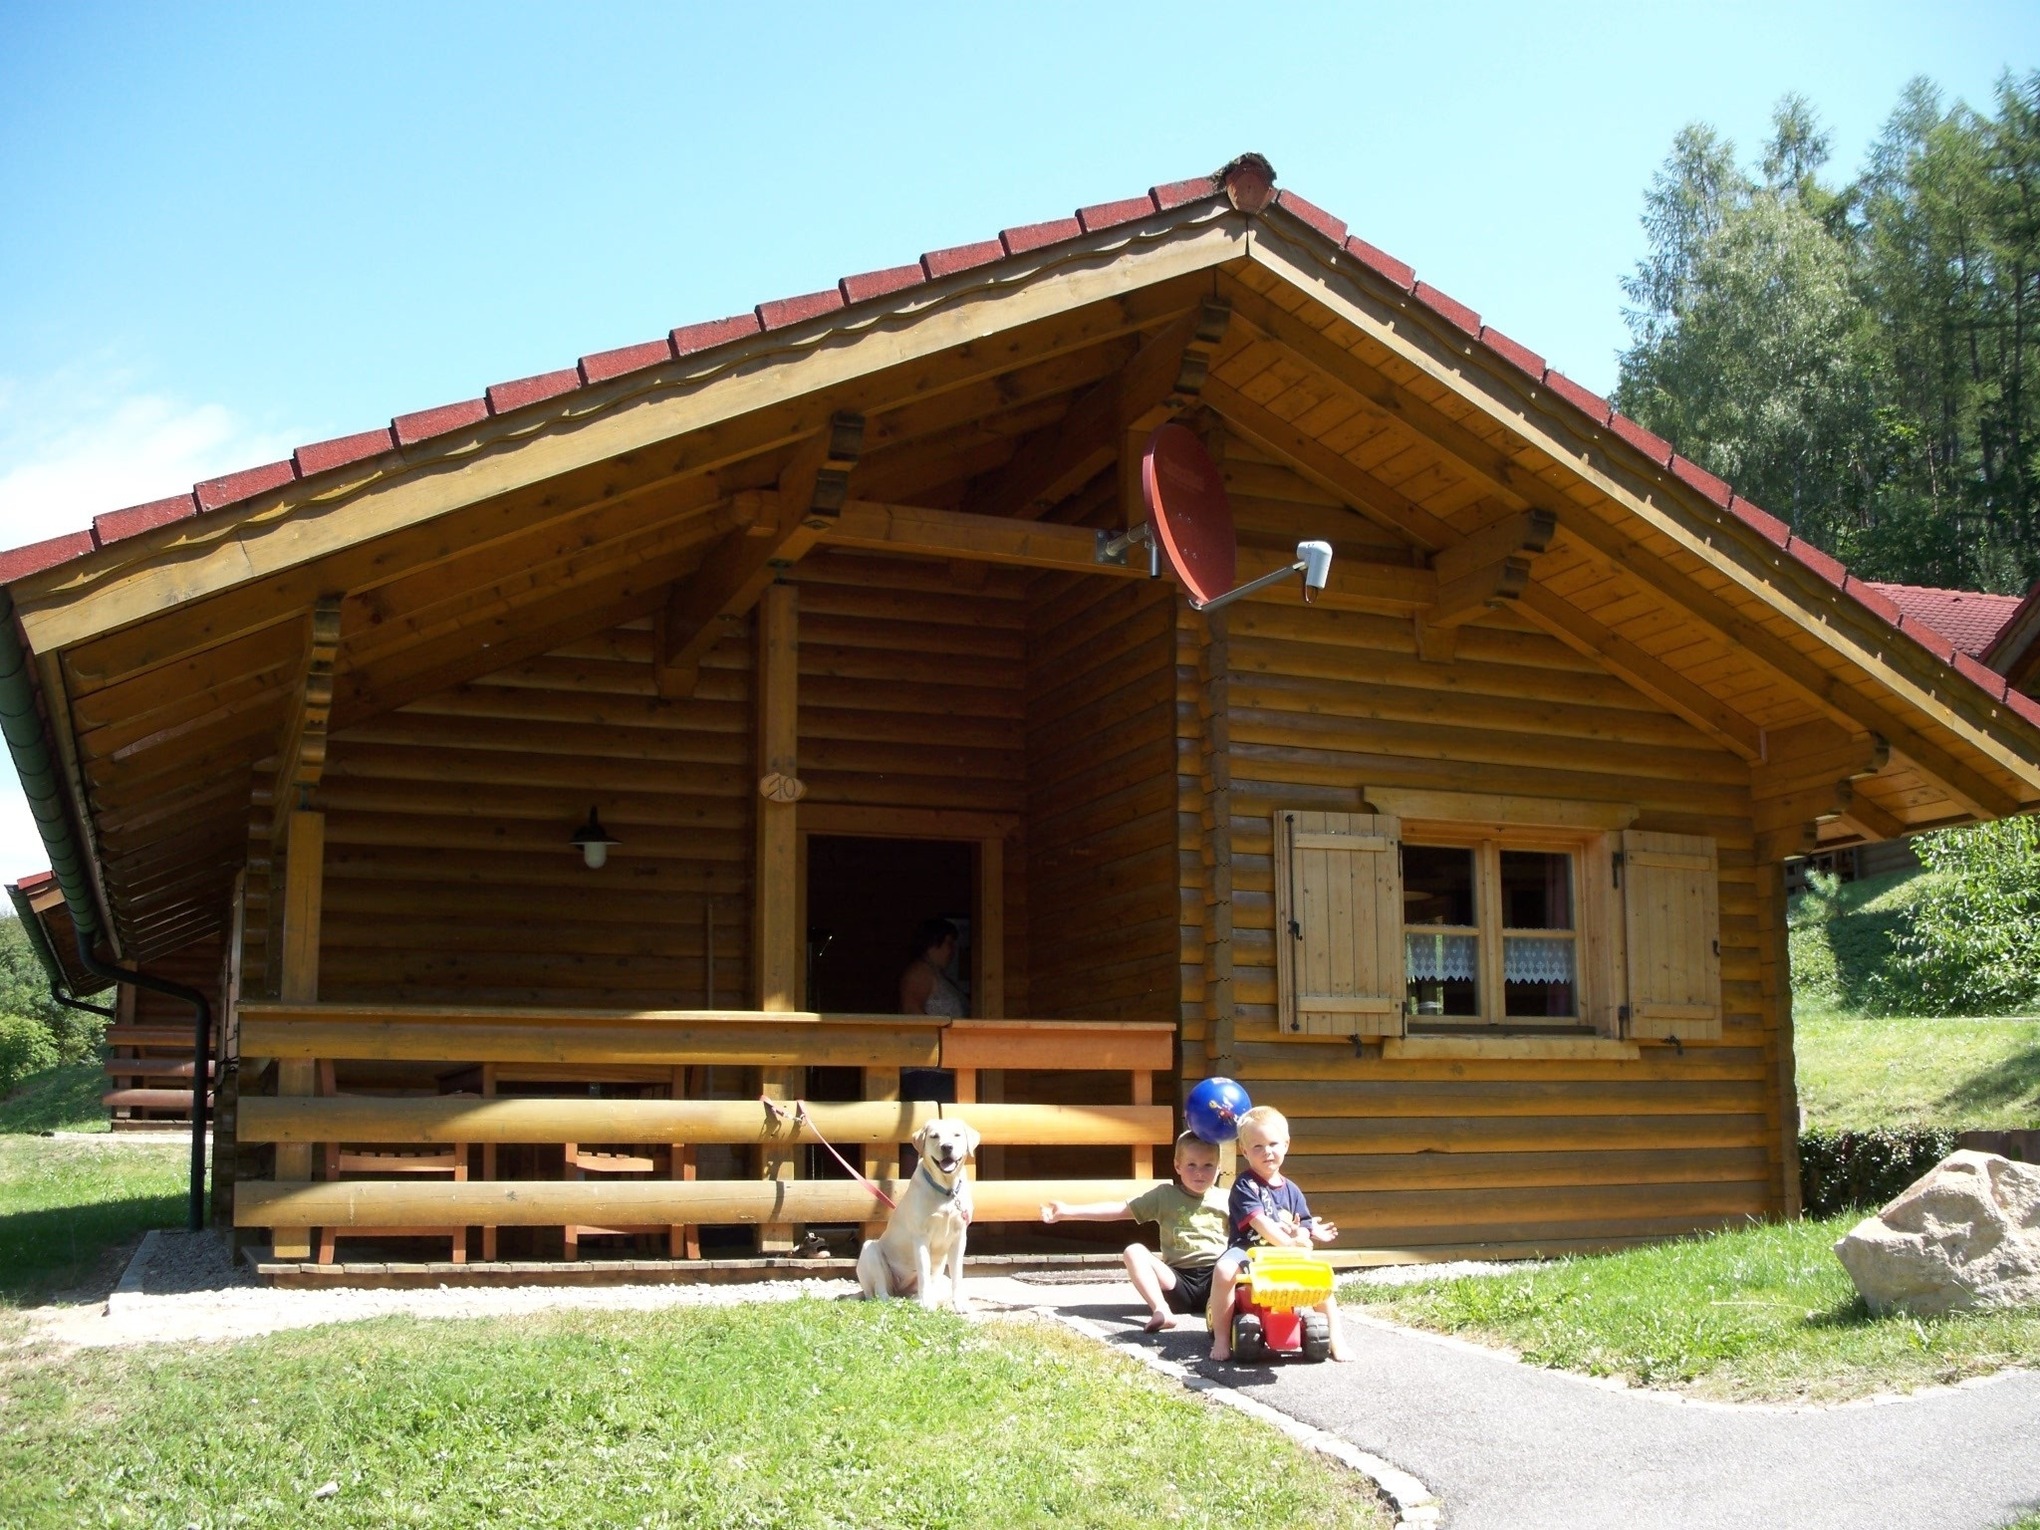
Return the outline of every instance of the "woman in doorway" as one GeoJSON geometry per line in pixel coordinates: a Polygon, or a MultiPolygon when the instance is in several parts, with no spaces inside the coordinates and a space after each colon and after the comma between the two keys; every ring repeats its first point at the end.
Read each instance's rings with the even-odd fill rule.
{"type": "Polygon", "coordinates": [[[900,979],[900,1005],[902,1014],[958,1019],[965,1017],[964,994],[945,971],[956,955],[959,933],[947,919],[933,918],[923,922],[915,937],[913,957],[900,979]]]}

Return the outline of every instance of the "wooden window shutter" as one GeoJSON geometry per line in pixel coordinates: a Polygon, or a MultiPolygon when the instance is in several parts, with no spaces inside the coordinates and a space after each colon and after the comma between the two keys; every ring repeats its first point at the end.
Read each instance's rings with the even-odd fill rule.
{"type": "Polygon", "coordinates": [[[1274,861],[1277,923],[1276,958],[1281,1031],[1286,1035],[1402,1036],[1406,995],[1398,818],[1390,816],[1329,812],[1281,811],[1274,816],[1274,861]]]}
{"type": "Polygon", "coordinates": [[[1634,1038],[1717,1040],[1721,1033],[1721,1008],[1717,853],[1711,838],[1627,830],[1621,832],[1621,876],[1628,991],[1627,1035],[1634,1038]]]}

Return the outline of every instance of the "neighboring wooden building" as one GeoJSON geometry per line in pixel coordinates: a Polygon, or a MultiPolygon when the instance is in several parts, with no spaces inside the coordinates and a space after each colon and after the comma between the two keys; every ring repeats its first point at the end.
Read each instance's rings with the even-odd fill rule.
{"type": "MultiPolygon", "coordinates": [[[[851,1220],[870,1204],[849,1182],[792,1183],[808,1166],[759,1123],[755,1094],[895,1096],[901,1069],[948,1064],[989,1132],[983,1218],[1025,1220],[1049,1176],[1150,1171],[1174,1088],[1223,1072],[1292,1118],[1295,1176],[1367,1255],[1592,1248],[1797,1209],[1796,1123],[1782,864],[1812,849],[2028,810],[2040,803],[2040,706],[1658,440],[1246,160],[1221,172],[865,275],[312,447],[0,559],[43,732],[15,753],[53,781],[55,836],[125,956],[146,966],[223,936],[239,1079],[235,1219],[300,1255],[322,1227],[489,1228],[452,1246],[487,1257],[517,1222],[669,1228],[677,1252],[700,1223],[763,1222],[769,1250],[799,1221],[851,1220]],[[1099,562],[1097,533],[1137,517],[1140,444],[1172,416],[1201,431],[1230,482],[1245,577],[1309,536],[1337,546],[1329,590],[1311,607],[1289,586],[1207,620],[1142,568],[1099,562]],[[909,930],[930,914],[968,923],[973,1022],[834,1019],[886,1008],[909,930]],[[615,844],[595,871],[567,843],[593,807],[615,844]],[[406,1149],[424,1173],[363,1180],[406,1149]]],[[[886,1168],[902,1112],[844,1105],[827,1118],[886,1168]]]]}

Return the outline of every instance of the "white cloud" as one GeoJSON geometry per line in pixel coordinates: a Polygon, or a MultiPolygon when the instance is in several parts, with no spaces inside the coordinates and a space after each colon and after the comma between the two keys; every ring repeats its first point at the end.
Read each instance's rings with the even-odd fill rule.
{"type": "MultiPolygon", "coordinates": [[[[281,458],[301,436],[253,424],[222,404],[190,401],[149,387],[132,371],[86,363],[37,379],[0,377],[0,549],[17,547],[88,527],[94,515],[187,491],[195,481],[281,458]]],[[[0,768],[0,879],[11,881],[50,863],[9,762],[0,768]]]]}
{"type": "Polygon", "coordinates": [[[259,428],[221,404],[189,401],[142,385],[132,372],[80,366],[38,379],[0,378],[0,548],[15,547],[87,527],[94,515],[187,491],[194,482],[286,456],[295,438],[272,428],[259,428]]]}

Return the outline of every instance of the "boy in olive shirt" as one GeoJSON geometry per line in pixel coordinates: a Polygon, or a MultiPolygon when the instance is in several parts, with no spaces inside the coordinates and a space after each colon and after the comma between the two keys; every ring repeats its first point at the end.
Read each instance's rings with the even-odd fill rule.
{"type": "Polygon", "coordinates": [[[1152,1312],[1144,1329],[1153,1333],[1175,1327],[1177,1316],[1201,1316],[1207,1308],[1214,1265],[1227,1246],[1227,1195],[1214,1186],[1218,1170],[1218,1148],[1187,1131],[1178,1136],[1174,1149],[1174,1182],[1158,1185],[1129,1201],[1070,1205],[1057,1201],[1042,1207],[1042,1219],[1051,1224],[1063,1219],[1112,1220],[1127,1218],[1156,1223],[1160,1230],[1161,1255],[1136,1242],[1121,1254],[1130,1280],[1152,1312]]]}

